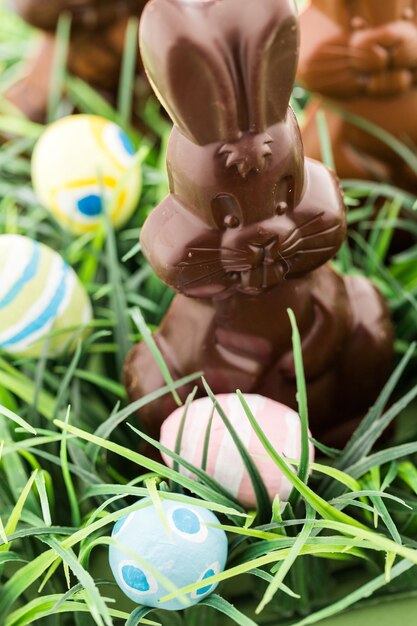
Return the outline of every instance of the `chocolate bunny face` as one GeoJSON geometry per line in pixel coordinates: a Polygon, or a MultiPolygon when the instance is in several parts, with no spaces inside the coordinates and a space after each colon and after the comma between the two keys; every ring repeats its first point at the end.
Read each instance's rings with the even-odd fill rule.
{"type": "Polygon", "coordinates": [[[146,16],[161,29],[161,23],[150,10],[143,19],[141,46],[145,64],[155,88],[164,94],[162,99],[177,127],[171,138],[168,154],[168,170],[171,195],[146,223],[141,238],[143,250],[162,279],[177,290],[189,296],[205,297],[224,296],[236,291],[252,295],[274,287],[285,279],[299,276],[320,266],[336,252],[334,232],[342,228],[339,214],[299,207],[305,184],[303,152],[296,119],[288,106],[298,53],[298,35],[294,5],[291,1],[277,2],[269,0],[252,11],[246,11],[250,1],[234,0],[224,3],[208,0],[206,10],[196,12],[196,20],[190,20],[190,3],[186,1],[167,5],[170,0],[160,0],[157,6],[165,18],[171,13],[170,30],[175,23],[182,33],[180,40],[167,30],[165,47],[155,50],[152,41],[153,34],[146,16]],[[240,3],[243,24],[221,19],[227,11],[236,11],[236,2],[240,3]],[[187,21],[181,21],[183,4],[187,10],[187,21]],[[168,244],[155,247],[155,236],[168,244]],[[239,30],[241,41],[236,39],[235,28],[239,30]],[[253,19],[262,24],[254,27],[253,19]],[[204,38],[199,35],[206,28],[204,38]],[[282,84],[276,80],[282,75],[282,84]]]}
{"type": "Polygon", "coordinates": [[[302,53],[300,68],[300,78],[311,88],[331,97],[354,97],[362,95],[388,96],[406,91],[414,85],[417,75],[417,4],[415,0],[312,0],[311,5],[321,13],[322,19],[316,16],[314,26],[315,33],[309,29],[305,36],[311,39],[311,45],[306,48],[307,57],[302,53]]]}

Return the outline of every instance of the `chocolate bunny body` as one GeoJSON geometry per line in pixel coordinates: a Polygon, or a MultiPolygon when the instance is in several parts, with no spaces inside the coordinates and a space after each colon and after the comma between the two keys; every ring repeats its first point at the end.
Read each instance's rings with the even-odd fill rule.
{"type": "MultiPolygon", "coordinates": [[[[71,15],[71,38],[68,56],[68,68],[70,72],[84,80],[108,98],[111,102],[115,102],[118,86],[128,21],[131,16],[140,16],[147,0],[14,0],[12,6],[30,24],[44,31],[38,49],[26,68],[24,76],[6,92],[6,98],[26,114],[31,120],[43,122],[46,114],[54,54],[55,34],[59,16],[66,11],[71,15]]],[[[138,58],[138,72],[142,68],[138,58]]]]}
{"type": "MultiPolygon", "coordinates": [[[[393,135],[413,149],[417,144],[417,12],[417,2],[413,0],[312,0],[301,15],[301,50],[298,77],[303,85],[350,113],[362,117],[393,135]]],[[[413,193],[417,193],[417,174],[390,148],[371,134],[347,122],[335,111],[325,108],[338,175],[343,178],[357,178],[389,181],[413,193]]],[[[302,133],[305,151],[308,156],[319,159],[321,155],[316,116],[322,105],[317,99],[310,106],[302,133]]]]}
{"type": "MultiPolygon", "coordinates": [[[[344,279],[324,264],[338,251],[345,237],[345,210],[336,179],[323,165],[304,158],[297,120],[288,105],[296,70],[298,47],[298,28],[292,0],[263,0],[260,4],[247,0],[153,0],[144,12],[141,24],[141,52],[152,84],[175,123],[169,145],[167,163],[171,194],[151,213],[141,233],[142,249],[158,275],[178,293],[155,338],[174,378],[202,370],[214,392],[258,392],[294,407],[296,388],[288,307],[295,312],[302,338],[313,434],[336,440],[335,432],[347,421],[358,418],[374,399],[389,371],[392,352],[392,331],[386,308],[373,286],[361,277],[344,279]]],[[[131,399],[142,397],[164,385],[163,377],[145,343],[139,343],[129,355],[125,367],[125,382],[131,399]]],[[[142,410],[139,416],[153,434],[158,434],[161,423],[175,407],[170,394],[142,410]]]]}

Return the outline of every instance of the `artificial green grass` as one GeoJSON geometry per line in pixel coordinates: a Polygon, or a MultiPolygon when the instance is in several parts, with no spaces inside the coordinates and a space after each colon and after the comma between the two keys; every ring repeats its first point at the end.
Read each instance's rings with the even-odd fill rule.
{"type": "MultiPolygon", "coordinates": [[[[174,470],[141,454],[142,444],[162,446],[139,431],[134,411],[157,395],[175,392],[181,381],[173,384],[148,331],[157,327],[174,295],[157,279],[139,251],[138,238],[143,221],[167,192],[164,153],[169,126],[152,98],[140,114],[157,139],[143,138],[130,124],[132,74],[136,50],[132,24],[128,37],[116,111],[87,85],[62,71],[69,28],[64,18],[60,25],[54,84],[50,97],[49,119],[55,119],[75,106],[83,112],[101,114],[120,123],[135,143],[144,173],[144,191],[136,214],[123,230],[115,234],[106,220],[96,234],[74,238],[60,228],[37,201],[30,184],[30,154],[42,128],[4,107],[0,117],[0,131],[9,135],[0,149],[0,233],[20,233],[37,239],[58,250],[77,271],[92,300],[95,313],[90,336],[71,357],[51,362],[46,354],[38,361],[0,356],[0,625],[19,626],[36,623],[47,626],[133,625],[152,622],[172,626],[211,626],[233,622],[246,626],[269,624],[276,626],[316,624],[375,598],[413,597],[417,588],[414,568],[417,563],[417,496],[416,351],[411,343],[417,335],[417,245],[396,256],[388,256],[394,227],[399,222],[416,235],[416,222],[398,216],[399,205],[414,209],[415,198],[394,188],[364,181],[342,181],[348,206],[351,235],[335,262],[340,272],[364,274],[376,283],[388,300],[395,320],[397,367],[388,385],[344,451],[332,451],[316,442],[321,453],[316,463],[310,464],[307,442],[308,412],[299,339],[293,315],[293,336],[303,433],[303,454],[298,468],[275,453],[246,406],[247,414],[267,453],[295,487],[285,511],[277,499],[271,507],[256,466],[223,414],[253,481],[258,503],[258,511],[245,511],[214,479],[172,453],[174,470]],[[222,581],[215,595],[180,614],[135,607],[118,592],[105,561],[113,523],[125,514],[142,506],[137,500],[144,496],[196,502],[216,512],[231,541],[227,570],[213,579],[222,581]],[[148,341],[165,375],[166,387],[150,397],[129,405],[120,381],[120,368],[129,347],[142,338],[148,341]],[[389,197],[377,220],[371,221],[378,195],[389,197]],[[382,433],[395,423],[394,437],[376,450],[382,433]],[[178,472],[181,465],[198,477],[195,481],[178,472]],[[67,87],[62,99],[60,85],[67,87]]],[[[1,89],[5,88],[22,57],[29,52],[29,30],[15,17],[0,9],[1,32],[0,39],[1,89]]],[[[320,123],[325,161],[332,163],[324,119],[320,123]]],[[[293,102],[300,116],[308,94],[296,88],[293,102]]],[[[187,382],[200,378],[198,371],[187,382]]]]}

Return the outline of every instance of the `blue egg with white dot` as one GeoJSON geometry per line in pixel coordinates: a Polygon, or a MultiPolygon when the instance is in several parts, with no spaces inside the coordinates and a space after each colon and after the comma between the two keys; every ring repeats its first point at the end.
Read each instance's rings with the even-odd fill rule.
{"type": "Polygon", "coordinates": [[[227,562],[228,546],[226,534],[221,528],[213,527],[220,524],[217,517],[210,511],[202,507],[170,500],[161,501],[162,512],[157,510],[150,499],[144,499],[141,503],[143,507],[118,521],[115,525],[111,537],[117,543],[109,547],[109,560],[112,571],[118,585],[127,596],[137,604],[171,611],[184,609],[197,603],[211,594],[218,584],[210,582],[210,578],[223,571],[227,562]],[[173,592],[172,586],[178,589],[207,580],[207,584],[192,592],[161,603],[162,598],[173,592]]]}

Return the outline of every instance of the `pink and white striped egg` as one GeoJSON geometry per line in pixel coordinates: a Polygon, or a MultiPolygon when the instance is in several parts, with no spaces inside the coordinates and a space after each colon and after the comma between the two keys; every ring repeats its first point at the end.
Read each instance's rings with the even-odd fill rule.
{"type": "MultiPolygon", "coordinates": [[[[180,456],[197,467],[202,467],[204,445],[212,414],[213,418],[210,431],[206,471],[245,507],[256,508],[256,500],[251,481],[235,443],[217,411],[213,411],[213,403],[209,397],[194,400],[190,405],[185,420],[180,449],[180,456]]],[[[252,457],[263,479],[271,501],[278,495],[283,502],[287,501],[293,486],[269,456],[253,429],[238,397],[234,394],[221,394],[216,396],[217,400],[252,457]]],[[[299,460],[301,453],[301,422],[298,414],[289,407],[260,395],[245,394],[245,398],[253,414],[276,451],[285,458],[299,460]]],[[[161,432],[161,443],[170,450],[175,451],[177,438],[184,414],[184,407],[180,407],[172,413],[164,423],[161,432]]],[[[173,461],[167,454],[163,455],[165,462],[172,467],[173,461]]],[[[314,459],[314,448],[310,443],[310,460],[314,459]]],[[[185,468],[181,467],[181,473],[192,476],[185,468]]]]}

